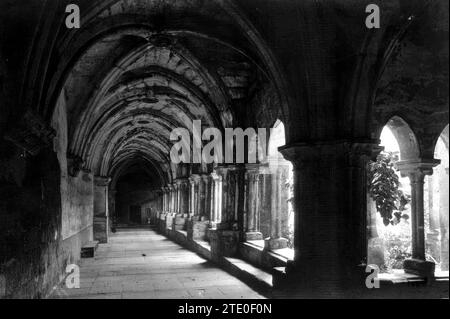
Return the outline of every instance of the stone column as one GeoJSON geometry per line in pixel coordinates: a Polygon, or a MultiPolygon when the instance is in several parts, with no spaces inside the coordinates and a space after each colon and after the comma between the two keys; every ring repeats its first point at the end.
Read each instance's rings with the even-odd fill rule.
{"type": "Polygon", "coordinates": [[[424,218],[424,180],[426,175],[431,175],[433,172],[433,167],[439,164],[440,160],[414,160],[400,161],[395,164],[403,177],[409,176],[411,188],[411,215],[412,237],[412,259],[405,260],[404,265],[405,272],[428,276],[434,276],[434,263],[426,261],[425,254],[425,241],[424,218]]]}
{"type": "Polygon", "coordinates": [[[215,210],[214,217],[212,224],[212,228],[208,231],[208,237],[211,247],[211,256],[214,261],[219,262],[222,255],[223,256],[234,256],[238,252],[239,240],[240,235],[238,230],[233,228],[235,217],[236,192],[235,191],[236,182],[235,173],[236,167],[234,166],[222,166],[216,167],[212,176],[215,185],[214,188],[215,192],[214,197],[215,210]]]}
{"type": "Polygon", "coordinates": [[[213,180],[213,191],[214,191],[212,195],[213,199],[213,216],[211,226],[212,224],[212,228],[216,228],[221,224],[222,220],[222,210],[223,206],[222,201],[223,198],[222,193],[222,186],[223,182],[222,177],[221,175],[217,174],[217,172],[212,172],[211,176],[213,180]]]}
{"type": "Polygon", "coordinates": [[[215,173],[211,173],[210,178],[210,217],[211,225],[209,226],[214,226],[214,223],[216,219],[216,186],[215,173]]]}
{"type": "Polygon", "coordinates": [[[427,175],[425,181],[428,188],[426,194],[428,207],[424,208],[424,213],[428,212],[428,219],[429,225],[428,229],[425,229],[425,241],[426,251],[429,251],[431,256],[440,264],[440,245],[439,241],[440,237],[440,219],[438,206],[437,199],[434,195],[435,184],[437,181],[434,175],[427,175]]]}
{"type": "Polygon", "coordinates": [[[198,214],[200,219],[205,219],[206,199],[206,186],[204,178],[204,175],[201,175],[199,180],[198,189],[198,214]]]}
{"type": "Polygon", "coordinates": [[[109,225],[109,229],[114,229],[117,221],[115,206],[115,203],[117,191],[114,189],[109,189],[108,192],[108,205],[109,225]]]}
{"type": "Polygon", "coordinates": [[[183,215],[184,216],[188,214],[189,212],[189,185],[188,187],[189,182],[187,178],[177,179],[178,190],[179,194],[179,214],[183,215]]]}
{"type": "Polygon", "coordinates": [[[163,192],[163,211],[165,214],[169,211],[168,202],[168,188],[166,187],[164,187],[162,188],[163,192]]]}
{"type": "Polygon", "coordinates": [[[354,284],[364,287],[365,273],[365,264],[367,256],[366,218],[367,210],[367,193],[366,189],[367,163],[376,157],[379,147],[373,143],[354,143],[350,141],[326,141],[291,144],[281,147],[280,151],[286,159],[293,163],[294,171],[294,207],[295,211],[294,260],[290,262],[284,271],[274,271],[274,285],[291,285],[329,291],[340,291],[345,285],[354,284]]]}
{"type": "Polygon", "coordinates": [[[449,168],[448,166],[444,168],[444,174],[441,174],[439,181],[440,194],[439,205],[440,226],[441,242],[441,271],[449,271],[449,168]]]}
{"type": "Polygon", "coordinates": [[[207,180],[204,175],[193,174],[190,178],[191,185],[192,199],[192,206],[193,214],[190,219],[188,223],[188,228],[187,235],[189,240],[205,240],[207,237],[207,230],[209,223],[205,215],[206,203],[206,187],[205,178],[207,182],[207,180]]]}
{"type": "Polygon", "coordinates": [[[255,164],[246,164],[245,183],[245,196],[246,200],[245,207],[246,216],[244,240],[248,241],[251,240],[262,240],[263,236],[259,230],[259,203],[258,199],[259,189],[259,165],[255,164]]]}
{"type": "Polygon", "coordinates": [[[270,237],[265,239],[265,249],[272,250],[286,248],[288,243],[287,239],[282,237],[282,214],[288,214],[288,205],[285,186],[288,176],[288,165],[283,165],[277,161],[275,165],[271,165],[272,185],[271,210],[270,227],[270,237]]]}
{"type": "Polygon", "coordinates": [[[220,176],[221,194],[221,227],[224,229],[230,229],[237,228],[238,211],[242,208],[239,207],[239,191],[240,191],[238,182],[240,170],[237,166],[233,165],[228,165],[226,166],[221,166],[216,168],[216,173],[220,176]]]}
{"type": "Polygon", "coordinates": [[[203,216],[205,220],[211,220],[211,214],[210,216],[211,210],[211,176],[205,174],[203,175],[202,176],[202,180],[204,191],[204,197],[202,207],[203,212],[203,216]]]}
{"type": "Polygon", "coordinates": [[[226,202],[227,203],[226,210],[226,218],[224,218],[224,222],[226,223],[228,228],[236,231],[238,230],[243,231],[244,195],[244,175],[245,171],[241,166],[233,165],[228,165],[226,174],[227,184],[228,188],[226,194],[227,197],[226,202]]]}
{"type": "Polygon", "coordinates": [[[216,187],[217,200],[220,202],[220,207],[218,207],[218,217],[216,227],[222,229],[228,229],[230,225],[229,224],[230,217],[229,216],[230,212],[229,201],[229,175],[228,177],[229,169],[224,166],[220,166],[215,168],[216,173],[218,176],[216,187]]]}
{"type": "Polygon", "coordinates": [[[174,185],[175,199],[175,214],[180,214],[180,206],[181,202],[180,197],[180,191],[178,181],[175,181],[174,185]]]}
{"type": "Polygon", "coordinates": [[[246,197],[245,193],[246,189],[245,184],[245,167],[239,167],[234,171],[235,177],[235,186],[236,192],[235,190],[234,209],[235,213],[234,218],[238,230],[240,231],[241,237],[244,233],[245,229],[245,225],[246,197]]]}
{"type": "Polygon", "coordinates": [[[190,187],[190,209],[189,218],[197,220],[199,217],[199,195],[198,197],[200,177],[198,174],[193,174],[189,177],[190,187]]]}
{"type": "Polygon", "coordinates": [[[108,226],[109,222],[108,205],[108,186],[111,179],[107,177],[96,176],[94,179],[94,239],[102,243],[108,243],[109,231],[108,226]]]}
{"type": "Polygon", "coordinates": [[[175,185],[171,184],[169,186],[169,199],[170,197],[169,211],[171,214],[175,213],[175,191],[174,186],[175,185]]]}
{"type": "Polygon", "coordinates": [[[165,232],[165,230],[167,227],[167,215],[169,211],[169,190],[167,186],[166,187],[162,187],[163,198],[162,199],[162,204],[163,208],[162,209],[162,213],[158,222],[159,229],[161,232],[165,232]]]}

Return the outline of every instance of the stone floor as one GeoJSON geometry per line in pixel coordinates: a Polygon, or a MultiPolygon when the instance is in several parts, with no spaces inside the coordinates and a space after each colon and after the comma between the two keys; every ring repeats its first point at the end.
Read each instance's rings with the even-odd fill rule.
{"type": "Polygon", "coordinates": [[[225,299],[250,298],[248,299],[264,298],[245,284],[208,261],[162,236],[150,229],[121,229],[111,237],[109,244],[101,244],[97,250],[95,258],[83,259],[80,264],[80,289],[67,289],[64,283],[55,289],[49,298],[101,298],[154,299],[158,298],[171,299],[214,299],[218,298],[225,299]]]}

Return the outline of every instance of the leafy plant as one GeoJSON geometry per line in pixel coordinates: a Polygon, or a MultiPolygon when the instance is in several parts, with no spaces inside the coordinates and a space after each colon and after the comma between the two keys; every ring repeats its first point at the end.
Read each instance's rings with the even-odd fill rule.
{"type": "Polygon", "coordinates": [[[387,271],[389,272],[393,269],[403,269],[403,264],[404,260],[411,257],[411,242],[410,238],[404,236],[398,235],[390,235],[385,240],[386,245],[385,248],[385,266],[387,271]]]}
{"type": "Polygon", "coordinates": [[[394,165],[398,158],[396,155],[390,152],[381,152],[376,161],[369,164],[368,181],[369,194],[375,202],[377,211],[378,211],[383,219],[384,225],[395,225],[399,223],[401,218],[408,219],[408,215],[404,213],[405,207],[410,201],[410,196],[404,193],[400,188],[400,182],[395,170],[394,165]]]}

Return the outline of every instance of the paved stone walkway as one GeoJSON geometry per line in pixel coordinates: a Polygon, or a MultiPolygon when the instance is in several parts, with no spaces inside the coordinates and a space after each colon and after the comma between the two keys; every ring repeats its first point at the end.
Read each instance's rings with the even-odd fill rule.
{"type": "Polygon", "coordinates": [[[101,244],[97,250],[95,258],[82,260],[80,266],[80,289],[67,289],[63,284],[55,290],[50,298],[109,298],[154,299],[158,298],[171,299],[234,298],[264,298],[245,284],[208,261],[162,236],[150,229],[125,229],[119,231],[111,237],[109,244],[101,244]]]}

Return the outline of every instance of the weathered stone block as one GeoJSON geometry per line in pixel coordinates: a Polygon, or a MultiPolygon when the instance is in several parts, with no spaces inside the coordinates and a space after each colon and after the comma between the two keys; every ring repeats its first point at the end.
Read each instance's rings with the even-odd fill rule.
{"type": "Polygon", "coordinates": [[[188,222],[188,229],[187,227],[188,234],[188,238],[191,240],[205,240],[206,236],[206,233],[209,226],[209,221],[195,221],[193,220],[188,222]]]}
{"type": "Polygon", "coordinates": [[[288,245],[288,240],[284,238],[268,238],[264,240],[264,248],[267,250],[273,250],[286,248],[288,245]]]}
{"type": "Polygon", "coordinates": [[[434,277],[435,265],[433,262],[420,260],[416,259],[406,259],[404,262],[403,266],[405,273],[415,274],[419,276],[430,277],[434,277]]]}
{"type": "Polygon", "coordinates": [[[234,256],[238,253],[239,237],[239,231],[223,230],[216,230],[218,229],[209,231],[210,237],[210,241],[211,249],[213,257],[218,259],[222,256],[229,257],[234,256]]]}
{"type": "Polygon", "coordinates": [[[172,229],[175,230],[185,230],[186,228],[187,219],[182,216],[184,215],[176,215],[173,219],[173,225],[172,229]]]}
{"type": "Polygon", "coordinates": [[[261,232],[246,232],[244,235],[244,240],[247,241],[259,240],[263,240],[263,236],[261,232]]]}

